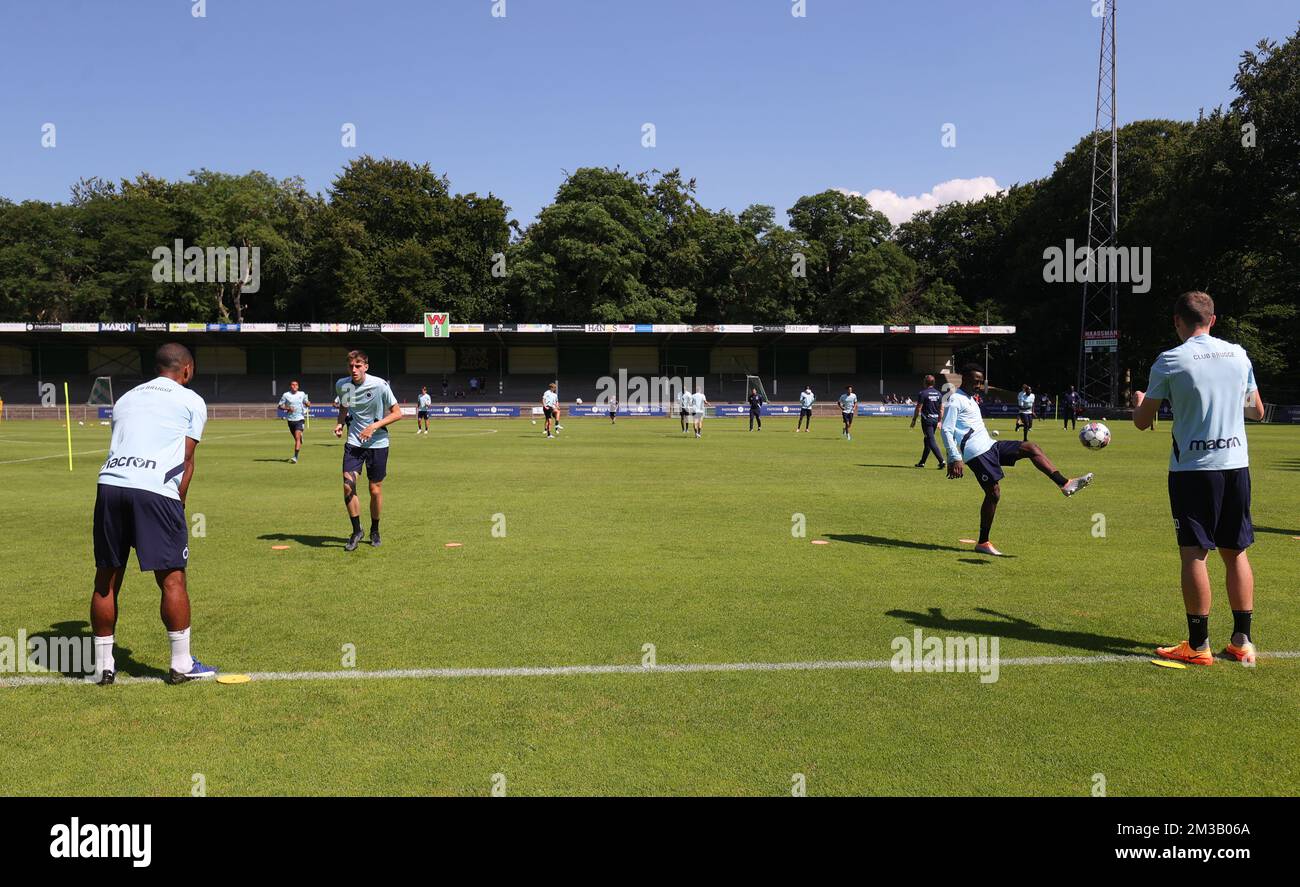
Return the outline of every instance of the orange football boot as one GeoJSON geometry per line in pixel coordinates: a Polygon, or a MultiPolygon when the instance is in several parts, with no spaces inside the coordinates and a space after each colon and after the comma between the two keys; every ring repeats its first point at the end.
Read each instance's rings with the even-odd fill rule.
{"type": "Polygon", "coordinates": [[[1252,642],[1248,641],[1241,646],[1237,646],[1231,643],[1229,643],[1222,653],[1226,656],[1247,665],[1254,665],[1256,661],[1256,650],[1252,642]]]}
{"type": "Polygon", "coordinates": [[[1185,640],[1174,646],[1168,647],[1158,647],[1155,652],[1162,658],[1181,662],[1191,665],[1203,665],[1207,666],[1213,664],[1213,655],[1208,646],[1203,650],[1196,650],[1190,647],[1189,642],[1185,640]]]}

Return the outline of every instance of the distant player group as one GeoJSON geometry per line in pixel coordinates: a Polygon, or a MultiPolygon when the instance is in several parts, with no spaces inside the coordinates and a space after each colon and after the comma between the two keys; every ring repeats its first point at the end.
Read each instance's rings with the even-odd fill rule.
{"type": "MultiPolygon", "coordinates": [[[[1265,411],[1245,350],[1209,334],[1216,320],[1211,298],[1193,291],[1178,297],[1172,323],[1183,344],[1160,355],[1151,369],[1149,390],[1135,394],[1133,421],[1138,429],[1150,428],[1163,401],[1171,403],[1174,414],[1168,483],[1189,637],[1176,645],[1156,648],[1159,657],[1193,665],[1212,665],[1208,623],[1212,595],[1205,559],[1216,547],[1225,565],[1234,628],[1223,656],[1253,665],[1256,654],[1251,635],[1255,579],[1245,550],[1254,542],[1245,419],[1262,420],[1265,411]]],[[[152,571],[161,594],[161,615],[172,651],[166,681],[177,684],[216,676],[217,672],[190,653],[191,612],[186,580],[189,528],[183,507],[195,472],[194,456],[207,420],[206,403],[187,387],[195,372],[193,355],[183,345],[170,343],[155,352],[156,378],[127,391],[114,405],[109,453],[99,473],[92,532],[96,569],[91,608],[96,683],[109,686],[115,680],[114,633],[129,554],[134,548],[141,571],[152,571]]],[[[984,491],[977,552],[999,556],[989,537],[999,501],[1003,469],[1025,458],[1069,497],[1091,484],[1092,473],[1067,479],[1033,441],[994,441],[985,427],[977,400],[986,385],[982,368],[972,363],[962,369],[962,382],[945,401],[928,376],[912,419],[921,421],[925,439],[919,468],[933,452],[950,479],[959,479],[969,470],[984,491]],[[934,441],[936,427],[942,438],[943,452],[934,441]]],[[[336,382],[336,438],[346,436],[341,466],[344,504],[352,526],[345,549],[353,552],[363,540],[357,487],[363,468],[369,485],[370,545],[379,546],[383,483],[387,470],[390,426],[403,416],[387,380],[369,374],[367,355],[354,350],[348,354],[349,374],[336,382]]],[[[279,402],[286,410],[297,462],[310,401],[295,381],[279,402]]],[[[682,432],[701,436],[708,400],[701,391],[679,399],[682,432]]],[[[557,386],[551,384],[541,398],[548,439],[559,431],[557,386]]],[[[838,399],[843,413],[843,437],[850,438],[857,399],[851,387],[838,399]]],[[[808,388],[801,396],[798,430],[807,430],[815,397],[808,388]]],[[[427,388],[420,399],[421,433],[427,434],[427,388]]]]}

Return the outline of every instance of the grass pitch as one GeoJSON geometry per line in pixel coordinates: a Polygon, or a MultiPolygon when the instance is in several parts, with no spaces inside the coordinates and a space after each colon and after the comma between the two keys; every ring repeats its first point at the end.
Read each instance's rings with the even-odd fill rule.
{"type": "MultiPolygon", "coordinates": [[[[570,418],[560,439],[548,442],[528,420],[438,421],[421,437],[410,419],[394,426],[380,549],[341,550],[348,529],[339,482],[341,447],[322,420],[312,424],[299,465],[287,464],[292,442],[282,422],[212,421],[201,446],[187,510],[196,530],[189,567],[196,655],[225,671],[280,674],[238,686],[158,684],[0,686],[0,794],[182,794],[201,780],[208,794],[456,794],[649,793],[788,794],[800,773],[810,794],[1089,794],[1101,773],[1108,794],[1300,794],[1300,658],[1262,658],[1257,668],[1159,669],[1135,659],[1004,665],[993,684],[974,674],[899,674],[887,668],[346,679],[345,655],[355,649],[355,671],[641,664],[651,643],[657,664],[889,661],[896,636],[998,636],[1002,658],[1140,655],[1185,635],[1165,483],[1168,436],[1112,422],[1113,445],[1095,454],[1048,421],[1033,434],[1066,474],[1096,471],[1097,483],[1068,501],[1026,462],[1009,470],[993,539],[1011,558],[981,558],[957,540],[978,534],[979,485],[915,467],[921,436],[903,420],[859,418],[850,443],[829,418],[805,435],[780,418],[749,434],[742,420],[708,420],[702,441],[681,435],[677,420],[570,418]],[[297,672],[340,672],[339,679],[294,679],[297,672]]],[[[3,422],[0,635],[88,633],[92,505],[109,429],[73,427],[74,472],[67,471],[64,429],[56,423],[3,422]]],[[[1255,638],[1262,653],[1300,651],[1300,429],[1251,427],[1257,590],[1255,638]]],[[[158,676],[168,664],[153,578],[132,563],[121,599],[117,659],[120,675],[158,676]]],[[[1211,562],[1216,591],[1210,639],[1220,649],[1232,628],[1219,563],[1211,562]]]]}

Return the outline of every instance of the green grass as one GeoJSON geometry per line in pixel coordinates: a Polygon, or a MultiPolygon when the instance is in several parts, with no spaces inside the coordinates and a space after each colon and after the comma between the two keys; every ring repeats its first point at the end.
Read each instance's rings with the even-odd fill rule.
{"type": "MultiPolygon", "coordinates": [[[[1034,434],[1066,474],[1096,471],[1097,485],[1068,501],[1026,463],[1009,470],[994,539],[1011,558],[981,558],[957,541],[977,534],[978,484],[912,468],[920,438],[902,419],[859,419],[851,444],[824,418],[812,435],[794,435],[787,419],[749,435],[740,420],[708,420],[703,440],[683,438],[675,420],[570,419],[556,442],[525,420],[435,422],[427,438],[408,420],[397,425],[385,490],[384,547],[345,554],[338,442],[316,421],[298,466],[284,462],[292,443],[281,422],[210,422],[187,507],[207,525],[190,544],[195,653],[228,672],[341,671],[344,644],[355,644],[357,669],[639,664],[649,642],[661,664],[890,659],[892,640],[922,626],[927,634],[999,636],[1001,657],[1137,654],[1185,634],[1165,484],[1168,437],[1115,422],[1112,447],[1092,454],[1050,422],[1034,434]],[[807,537],[791,536],[793,514],[806,515],[807,537]],[[1093,536],[1094,515],[1105,515],[1105,538],[1093,536]],[[505,515],[505,538],[492,536],[496,514],[505,515]]],[[[995,684],[971,674],[899,674],[890,670],[672,673],[335,681],[257,681],[243,686],[130,684],[0,687],[0,794],[186,794],[200,772],[210,794],[488,794],[493,774],[504,773],[509,794],[666,793],[789,794],[792,774],[805,773],[809,794],[1087,794],[1101,772],[1110,794],[1295,794],[1300,791],[1299,659],[1262,659],[1259,666],[1172,671],[1137,662],[1003,667],[995,684]]],[[[4,590],[0,635],[85,632],[93,564],[89,520],[108,429],[74,427],[75,471],[67,471],[63,427],[53,423],[0,424],[0,553],[4,590]]],[[[1295,428],[1250,429],[1258,544],[1251,550],[1258,581],[1256,640],[1262,651],[1300,651],[1300,466],[1295,428]]],[[[131,566],[117,630],[119,669],[153,675],[168,664],[152,578],[131,566]]],[[[1231,629],[1220,564],[1211,562],[1216,591],[1211,640],[1221,647],[1231,629]]]]}

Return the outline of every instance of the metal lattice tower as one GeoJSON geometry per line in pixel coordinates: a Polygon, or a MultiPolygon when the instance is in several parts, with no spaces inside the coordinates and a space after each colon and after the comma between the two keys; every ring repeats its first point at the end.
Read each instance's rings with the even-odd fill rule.
{"type": "MultiPolygon", "coordinates": [[[[1093,137],[1093,161],[1088,222],[1088,250],[1094,273],[1098,268],[1098,249],[1118,246],[1118,171],[1116,105],[1116,0],[1105,0],[1105,9],[1101,16],[1102,27],[1093,137]]],[[[1109,280],[1105,282],[1085,282],[1083,289],[1077,386],[1086,403],[1116,407],[1119,400],[1117,281],[1109,280]]]]}

